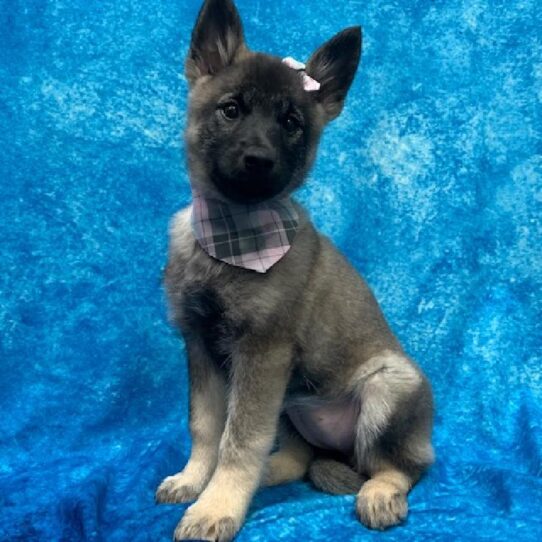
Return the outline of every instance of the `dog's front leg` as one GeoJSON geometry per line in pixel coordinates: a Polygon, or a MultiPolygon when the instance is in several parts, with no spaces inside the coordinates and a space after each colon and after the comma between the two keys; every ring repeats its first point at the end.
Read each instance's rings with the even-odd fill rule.
{"type": "Polygon", "coordinates": [[[242,339],[236,347],[232,357],[232,373],[226,426],[221,440],[217,467],[208,485],[196,503],[187,510],[175,533],[175,540],[200,539],[223,542],[231,540],[240,528],[253,495],[259,484],[265,461],[274,441],[280,411],[290,370],[291,356],[291,346],[283,344],[270,345],[258,340],[242,339]]]}
{"type": "Polygon", "coordinates": [[[192,443],[190,459],[182,471],[165,479],[158,488],[156,495],[157,502],[166,503],[174,503],[192,501],[198,497],[209,481],[216,467],[219,445],[225,422],[226,414],[226,394],[224,376],[220,374],[205,348],[197,338],[186,337],[190,379],[190,428],[192,443]]]}

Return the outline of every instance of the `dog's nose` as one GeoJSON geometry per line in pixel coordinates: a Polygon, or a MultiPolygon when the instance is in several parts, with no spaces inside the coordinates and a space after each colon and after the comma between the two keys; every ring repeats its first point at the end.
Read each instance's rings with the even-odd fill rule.
{"type": "Polygon", "coordinates": [[[244,167],[247,172],[255,174],[269,174],[274,166],[274,159],[272,153],[264,149],[253,149],[246,153],[244,157],[244,167]]]}

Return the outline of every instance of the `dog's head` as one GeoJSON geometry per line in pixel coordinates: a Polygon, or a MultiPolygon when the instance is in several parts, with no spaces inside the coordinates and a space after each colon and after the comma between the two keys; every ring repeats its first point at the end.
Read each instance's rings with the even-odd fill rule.
{"type": "Polygon", "coordinates": [[[186,75],[191,87],[189,119],[186,136],[189,163],[193,186],[222,199],[243,203],[256,202],[288,194],[301,184],[313,162],[319,137],[325,124],[339,115],[359,62],[361,50],[361,28],[354,27],[344,30],[320,47],[307,62],[306,73],[321,84],[318,91],[305,91],[302,75],[273,56],[249,51],[244,42],[242,23],[232,0],[206,0],[201,9],[193,33],[186,64],[186,75]]]}

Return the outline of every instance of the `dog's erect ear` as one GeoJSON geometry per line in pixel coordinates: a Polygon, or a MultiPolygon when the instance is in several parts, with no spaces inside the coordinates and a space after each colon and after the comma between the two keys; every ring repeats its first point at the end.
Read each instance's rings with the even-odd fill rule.
{"type": "Polygon", "coordinates": [[[237,10],[232,0],[205,0],[198,16],[197,21],[193,30],[190,48],[186,62],[185,69],[187,79],[192,84],[200,77],[207,75],[214,75],[225,67],[233,63],[240,53],[246,50],[244,41],[242,24],[237,10]]]}
{"type": "Polygon", "coordinates": [[[320,83],[320,89],[315,92],[315,97],[323,105],[328,122],[338,116],[342,109],[346,95],[354,77],[359,61],[361,53],[362,37],[361,26],[347,28],[339,33],[320,47],[311,57],[307,64],[306,70],[308,75],[320,83]]]}

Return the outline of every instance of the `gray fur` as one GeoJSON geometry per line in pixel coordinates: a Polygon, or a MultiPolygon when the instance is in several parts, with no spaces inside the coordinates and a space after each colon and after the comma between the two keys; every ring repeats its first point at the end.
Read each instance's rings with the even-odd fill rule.
{"type": "Polygon", "coordinates": [[[308,475],[312,483],[320,490],[328,493],[337,495],[350,494],[356,494],[360,489],[367,478],[359,473],[347,464],[332,458],[322,457],[317,457],[311,464],[309,468],[308,475]]]}
{"type": "MultiPolygon", "coordinates": [[[[241,525],[252,496],[258,486],[277,431],[278,420],[285,404],[297,401],[322,402],[349,397],[360,404],[355,450],[340,462],[317,455],[308,473],[316,485],[330,492],[357,491],[367,474],[371,479],[358,495],[358,514],[369,527],[381,528],[398,522],[406,512],[406,492],[432,460],[431,442],[432,402],[430,387],[420,369],[409,359],[393,335],[369,287],[329,240],[316,231],[305,211],[296,203],[300,218],[299,230],[289,252],[264,275],[229,265],[208,256],[197,243],[189,227],[190,208],[177,214],[172,222],[168,264],[165,279],[173,321],[179,326],[188,345],[192,391],[191,418],[202,421],[209,412],[218,420],[208,432],[196,421],[193,425],[193,456],[190,461],[190,485],[196,471],[205,478],[197,491],[207,487],[176,529],[176,540],[191,536],[228,541],[241,525]],[[220,378],[227,383],[222,401],[213,401],[220,378]],[[392,515],[378,515],[388,502],[392,515]],[[375,490],[378,486],[387,490],[384,495],[375,490]],[[218,442],[217,428],[224,427],[218,442]]],[[[275,145],[278,161],[274,180],[281,186],[277,196],[283,197],[299,187],[312,164],[324,124],[340,112],[360,58],[361,36],[359,28],[347,29],[317,51],[308,64],[308,72],[322,80],[321,92],[311,96],[303,90],[299,75],[270,56],[249,52],[244,43],[237,13],[231,1],[207,0],[197,21],[186,71],[192,86],[190,110],[186,138],[192,184],[220,199],[229,200],[214,178],[217,168],[227,179],[236,174],[232,152],[243,152],[245,138],[256,138],[257,144],[275,145]],[[217,104],[225,93],[244,94],[256,116],[235,130],[217,116],[217,104]],[[291,102],[302,119],[303,129],[288,138],[279,134],[272,107],[281,100],[291,102]],[[210,40],[204,40],[206,27],[212,29],[210,40]],[[207,69],[202,62],[214,63],[207,69]]],[[[176,481],[168,481],[156,497],[170,503],[186,481],[186,468],[176,481]]]]}

